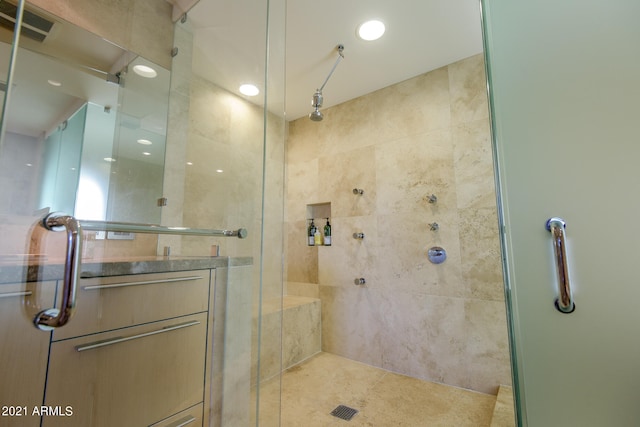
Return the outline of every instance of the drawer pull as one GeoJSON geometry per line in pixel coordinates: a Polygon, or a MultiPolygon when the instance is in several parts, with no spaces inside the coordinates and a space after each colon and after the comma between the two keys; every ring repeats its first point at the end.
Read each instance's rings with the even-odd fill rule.
{"type": "Polygon", "coordinates": [[[202,279],[202,276],[191,276],[189,277],[183,277],[175,278],[163,279],[148,281],[144,281],[130,282],[99,285],[84,286],[82,289],[85,290],[94,290],[115,288],[132,286],[143,285],[156,284],[176,282],[185,281],[190,281],[202,279]]]}
{"type": "Polygon", "coordinates": [[[166,426],[167,427],[182,427],[192,423],[192,422],[196,421],[196,418],[192,416],[187,416],[180,419],[166,426]]]}
{"type": "Polygon", "coordinates": [[[15,297],[24,296],[30,296],[32,295],[32,291],[20,291],[18,292],[12,292],[4,293],[0,293],[0,299],[3,298],[15,297]]]}
{"type": "Polygon", "coordinates": [[[103,347],[142,338],[189,327],[200,324],[200,321],[192,321],[165,327],[161,329],[127,337],[118,337],[102,341],[99,341],[83,345],[76,346],[76,351],[80,352],[103,347]]]}

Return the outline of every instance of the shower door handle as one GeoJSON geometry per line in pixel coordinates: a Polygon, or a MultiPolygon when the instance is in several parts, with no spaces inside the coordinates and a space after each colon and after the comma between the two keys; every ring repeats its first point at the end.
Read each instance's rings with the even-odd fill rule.
{"type": "Polygon", "coordinates": [[[40,312],[34,319],[35,326],[40,330],[47,331],[64,326],[69,320],[75,311],[76,299],[76,290],[79,272],[81,248],[81,227],[79,222],[74,217],[58,213],[51,213],[42,220],[42,226],[46,229],[52,231],[66,231],[66,250],[64,270],[63,287],[60,305],[60,309],[54,307],[40,312]]]}
{"type": "Polygon", "coordinates": [[[567,262],[566,251],[565,230],[566,224],[564,220],[557,217],[553,217],[548,220],[546,224],[547,230],[551,232],[554,252],[554,258],[556,266],[557,279],[559,291],[559,295],[555,302],[555,306],[557,310],[565,314],[572,313],[575,309],[575,304],[572,295],[567,262]]]}

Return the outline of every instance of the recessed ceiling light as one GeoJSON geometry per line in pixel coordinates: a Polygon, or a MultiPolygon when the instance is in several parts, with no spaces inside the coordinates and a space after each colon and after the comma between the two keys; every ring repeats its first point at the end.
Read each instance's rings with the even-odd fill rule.
{"type": "Polygon", "coordinates": [[[219,173],[223,173],[223,170],[221,169],[217,169],[216,172],[219,173]]]}
{"type": "Polygon", "coordinates": [[[152,68],[144,65],[137,65],[133,67],[133,71],[137,74],[143,77],[148,78],[154,78],[157,76],[157,72],[152,68]]]}
{"type": "Polygon", "coordinates": [[[384,23],[378,20],[372,20],[365,22],[358,27],[357,32],[358,36],[362,39],[367,41],[371,41],[379,39],[383,35],[385,31],[385,27],[384,23]]]}
{"type": "Polygon", "coordinates": [[[109,157],[105,157],[103,160],[107,162],[115,162],[116,160],[116,159],[109,157]]]}
{"type": "Polygon", "coordinates": [[[152,141],[145,139],[139,139],[138,138],[137,143],[144,145],[152,145],[152,141]]]}
{"type": "Polygon", "coordinates": [[[47,80],[47,82],[51,85],[57,87],[61,87],[62,85],[63,84],[59,81],[51,79],[47,80]]]}
{"type": "Polygon", "coordinates": [[[259,90],[255,85],[251,84],[242,84],[239,89],[240,93],[241,93],[247,96],[255,96],[259,94],[259,90]]]}
{"type": "Polygon", "coordinates": [[[142,152],[142,154],[146,156],[150,156],[152,154],[149,152],[142,152]]]}
{"type": "Polygon", "coordinates": [[[190,166],[194,164],[193,163],[189,161],[190,162],[185,163],[190,166]]]}

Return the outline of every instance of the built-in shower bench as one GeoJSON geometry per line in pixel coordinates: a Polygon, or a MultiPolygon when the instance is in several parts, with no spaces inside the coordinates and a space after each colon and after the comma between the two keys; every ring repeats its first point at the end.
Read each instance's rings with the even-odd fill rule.
{"type": "MultiPolygon", "coordinates": [[[[264,338],[261,345],[261,378],[265,379],[278,375],[281,371],[297,364],[321,351],[321,308],[320,299],[310,297],[289,295],[282,298],[276,298],[265,301],[262,307],[262,331],[264,338]],[[280,340],[269,339],[265,334],[275,334],[282,324],[282,345],[280,349],[280,340]],[[282,365],[280,365],[280,350],[282,350],[282,365]]],[[[256,355],[254,355],[254,370],[257,363],[256,355]]]]}

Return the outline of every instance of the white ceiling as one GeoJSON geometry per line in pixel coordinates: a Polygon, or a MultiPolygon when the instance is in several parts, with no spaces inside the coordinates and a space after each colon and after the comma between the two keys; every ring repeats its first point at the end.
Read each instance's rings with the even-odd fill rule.
{"type": "MultiPolygon", "coordinates": [[[[311,113],[311,99],[314,92],[323,83],[337,59],[336,45],[343,43],[345,59],[341,62],[323,90],[325,108],[338,104],[481,52],[482,44],[479,0],[325,0],[321,2],[310,0],[288,0],[286,14],[286,116],[289,121],[311,113]],[[382,20],[388,29],[379,41],[366,42],[356,37],[356,28],[360,23],[373,18],[382,20]]],[[[264,70],[256,65],[264,62],[265,9],[262,0],[202,0],[188,13],[189,23],[194,31],[194,67],[197,73],[236,93],[240,84],[250,81],[262,82],[264,70]]],[[[285,25],[278,17],[284,13],[275,9],[271,11],[273,52],[277,51],[279,32],[285,25]]],[[[272,59],[271,76],[277,75],[278,57],[272,59]]]]}
{"type": "MultiPolygon", "coordinates": [[[[311,99],[314,92],[324,81],[338,58],[336,46],[343,43],[345,56],[324,88],[324,109],[478,53],[482,51],[479,0],[325,0],[321,2],[310,0],[286,0],[286,22],[284,0],[270,0],[270,36],[271,40],[270,81],[276,82],[270,89],[270,100],[282,112],[282,102],[278,102],[279,94],[286,93],[286,118],[291,121],[311,113],[311,99]],[[367,42],[356,37],[356,29],[359,24],[371,18],[381,19],[387,26],[386,34],[379,41],[367,42]],[[285,75],[286,64],[286,81],[278,83],[278,77],[285,75]]],[[[263,87],[266,25],[266,2],[262,0],[200,0],[188,14],[188,24],[194,32],[194,71],[235,94],[241,83],[254,82],[263,87]]],[[[62,26],[48,39],[47,48],[60,51],[62,45],[72,43],[82,54],[82,63],[106,70],[123,54],[120,49],[101,40],[99,48],[88,42],[86,33],[76,34],[72,26],[62,26]],[[77,46],[80,41],[86,46],[77,46]]],[[[83,99],[89,99],[101,105],[114,105],[112,94],[100,95],[89,85],[79,86],[83,81],[70,68],[55,78],[65,81],[66,92],[83,99]]],[[[50,112],[46,119],[37,120],[32,109],[28,115],[21,110],[16,120],[24,134],[35,134],[50,129],[59,112],[50,112]],[[35,122],[40,128],[32,128],[35,122]]],[[[52,73],[57,66],[32,66],[25,63],[27,70],[19,75],[52,73]]],[[[36,88],[32,83],[24,85],[17,82],[16,93],[28,87],[36,88]]],[[[45,86],[37,88],[40,97],[45,93],[45,86]]],[[[264,98],[259,96],[250,100],[259,104],[264,98]]],[[[29,46],[36,51],[44,47],[29,46]]],[[[47,81],[41,75],[38,80],[47,81]]]]}

